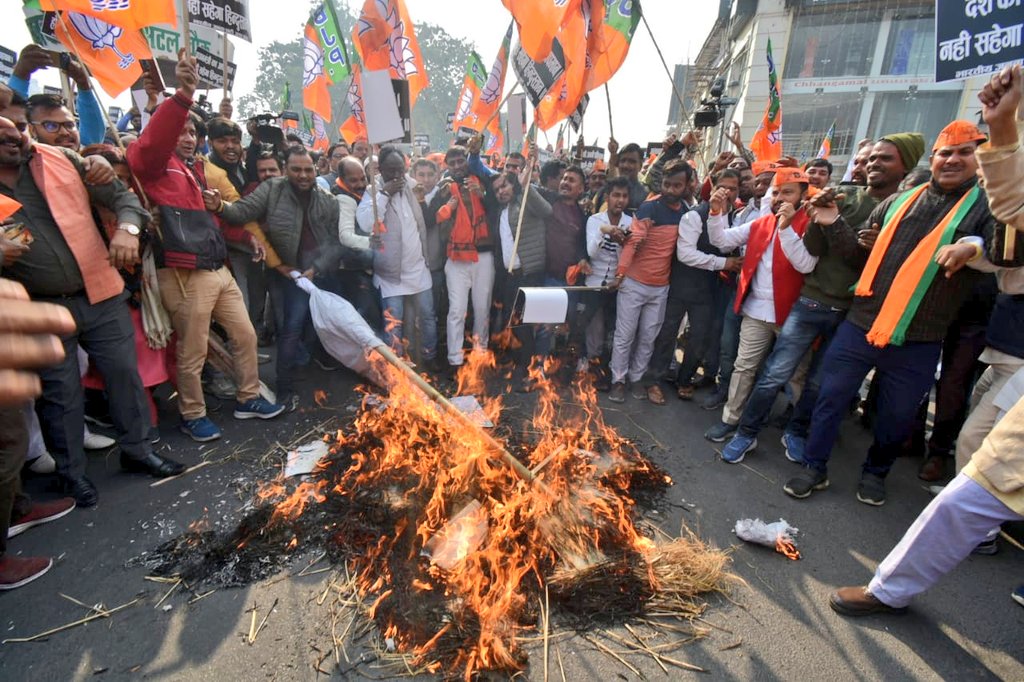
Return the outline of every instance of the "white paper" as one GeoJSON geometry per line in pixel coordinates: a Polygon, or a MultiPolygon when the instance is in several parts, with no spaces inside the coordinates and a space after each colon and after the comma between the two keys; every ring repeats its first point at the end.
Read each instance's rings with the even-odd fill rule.
{"type": "Polygon", "coordinates": [[[368,142],[372,145],[402,138],[405,132],[403,127],[389,70],[378,70],[376,71],[363,71],[361,75],[364,113],[366,123],[368,142]]]}
{"type": "Polygon", "coordinates": [[[564,289],[556,287],[521,287],[517,296],[515,308],[519,309],[519,303],[522,298],[522,323],[527,324],[560,324],[566,321],[568,309],[568,294],[564,289]]]}
{"type": "Polygon", "coordinates": [[[313,471],[319,461],[328,454],[329,450],[328,446],[324,441],[316,440],[301,446],[295,450],[289,451],[285,472],[286,477],[309,474],[313,471]]]}
{"type": "Polygon", "coordinates": [[[451,398],[449,402],[461,412],[466,415],[477,425],[487,428],[494,428],[494,423],[486,416],[482,406],[474,396],[458,396],[451,398]]]}
{"type": "Polygon", "coordinates": [[[507,111],[508,131],[509,148],[515,150],[520,150],[523,146],[526,129],[526,94],[514,94],[508,98],[508,107],[507,111]]]}

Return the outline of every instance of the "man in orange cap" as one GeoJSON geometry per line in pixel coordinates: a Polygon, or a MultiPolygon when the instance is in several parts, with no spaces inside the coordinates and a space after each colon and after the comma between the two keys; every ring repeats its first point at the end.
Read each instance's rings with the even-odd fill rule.
{"type": "Polygon", "coordinates": [[[984,137],[975,125],[966,121],[954,121],[941,132],[931,152],[931,182],[890,198],[875,207],[867,223],[881,230],[864,266],[848,316],[839,327],[824,360],[820,392],[814,408],[804,458],[807,470],[784,485],[784,492],[799,500],[828,487],[827,465],[841,423],[865,376],[873,369],[879,386],[878,414],[874,426],[874,440],[864,464],[856,498],[863,503],[878,506],[885,503],[885,478],[911,430],[921,401],[931,387],[946,331],[976,281],[977,273],[961,268],[986,250],[997,223],[978,184],[975,150],[984,137]]]}
{"type": "Polygon", "coordinates": [[[802,237],[809,221],[803,205],[810,184],[807,175],[799,168],[786,167],[777,169],[773,183],[772,213],[740,226],[727,229],[728,193],[719,187],[712,195],[708,229],[711,244],[725,252],[744,246],[746,250],[733,309],[743,316],[740,329],[739,345],[721,421],[706,431],[705,438],[714,442],[723,442],[735,432],[761,363],[767,356],[801,290],[804,275],[814,269],[816,262],[803,245],[802,237]]]}

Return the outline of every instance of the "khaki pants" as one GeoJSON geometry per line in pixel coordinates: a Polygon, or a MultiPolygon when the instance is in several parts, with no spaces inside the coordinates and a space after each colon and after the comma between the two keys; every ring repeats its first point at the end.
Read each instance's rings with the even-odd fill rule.
{"type": "Polygon", "coordinates": [[[171,318],[177,337],[177,382],[179,410],[183,419],[190,420],[205,416],[206,412],[202,389],[201,374],[208,350],[209,327],[212,319],[224,328],[230,340],[238,387],[237,400],[242,403],[259,396],[259,380],[256,350],[256,335],[243,301],[241,292],[227,268],[222,267],[217,271],[164,268],[158,270],[158,279],[163,303],[171,318]]]}
{"type": "Polygon", "coordinates": [[[956,444],[956,469],[958,473],[965,467],[996,423],[1000,410],[994,403],[996,397],[1013,375],[1024,366],[1024,360],[1020,363],[1000,363],[989,366],[975,384],[971,398],[971,411],[960,432],[956,444]]]}
{"type": "MultiPolygon", "coordinates": [[[[781,331],[780,326],[744,316],[741,323],[739,345],[732,375],[728,389],[728,400],[723,409],[722,421],[732,426],[738,424],[754,385],[761,365],[771,352],[775,340],[781,331]]],[[[798,401],[811,359],[812,353],[808,352],[801,361],[789,383],[794,404],[798,401]]]]}

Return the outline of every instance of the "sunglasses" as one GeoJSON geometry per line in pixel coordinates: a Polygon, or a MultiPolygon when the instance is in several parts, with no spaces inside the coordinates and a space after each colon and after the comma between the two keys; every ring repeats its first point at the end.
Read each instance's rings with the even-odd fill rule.
{"type": "Polygon", "coordinates": [[[32,124],[38,126],[48,133],[53,134],[58,132],[62,127],[71,133],[77,129],[77,125],[75,121],[68,121],[60,122],[47,120],[45,121],[36,122],[32,124]]]}

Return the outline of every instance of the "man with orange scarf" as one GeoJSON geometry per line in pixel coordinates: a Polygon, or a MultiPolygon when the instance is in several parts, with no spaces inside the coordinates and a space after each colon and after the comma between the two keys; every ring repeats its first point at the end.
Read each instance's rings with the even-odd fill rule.
{"type": "Polygon", "coordinates": [[[921,398],[931,388],[945,333],[978,275],[970,270],[959,272],[968,261],[978,258],[989,245],[997,223],[988,208],[985,192],[978,186],[976,148],[985,138],[974,124],[966,121],[953,121],[939,135],[932,149],[930,182],[889,198],[874,209],[867,223],[881,228],[856,288],[849,314],[840,326],[823,362],[821,387],[811,421],[805,456],[806,471],[785,484],[784,491],[799,500],[828,487],[827,465],[841,423],[865,376],[873,369],[880,388],[878,414],[874,428],[874,440],[863,467],[856,499],[877,507],[885,503],[885,478],[913,426],[921,398]]]}
{"type": "Polygon", "coordinates": [[[445,159],[449,177],[446,183],[442,184],[432,203],[442,239],[447,245],[447,261],[444,269],[448,292],[447,339],[449,364],[455,369],[464,363],[463,349],[467,309],[471,296],[473,308],[473,350],[485,350],[488,343],[490,309],[495,273],[493,257],[494,238],[489,226],[483,200],[484,192],[479,178],[470,174],[466,148],[454,145],[446,152],[445,159]]]}

